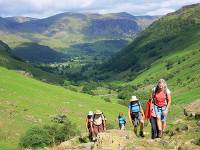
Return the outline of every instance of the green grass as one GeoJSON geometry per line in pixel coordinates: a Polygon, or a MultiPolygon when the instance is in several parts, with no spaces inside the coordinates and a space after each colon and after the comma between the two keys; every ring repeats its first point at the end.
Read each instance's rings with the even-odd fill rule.
{"type": "Polygon", "coordinates": [[[34,78],[47,82],[56,84],[60,84],[63,82],[63,78],[64,77],[53,74],[45,72],[40,69],[34,67],[27,63],[23,62],[23,61],[16,58],[11,55],[8,51],[10,51],[10,49],[2,44],[0,42],[0,66],[5,67],[5,68],[17,71],[23,71],[30,72],[33,76],[34,78]]]}
{"type": "Polygon", "coordinates": [[[69,119],[76,123],[81,130],[85,131],[84,125],[85,117],[86,113],[90,110],[100,109],[104,112],[109,122],[114,123],[114,118],[118,115],[119,111],[126,111],[126,107],[124,107],[118,104],[110,103],[105,102],[103,99],[96,97],[80,93],[73,92],[58,86],[50,85],[36,80],[19,74],[13,71],[8,70],[4,68],[0,67],[0,94],[1,110],[0,119],[2,126],[1,128],[4,132],[6,137],[3,143],[10,145],[11,143],[16,146],[21,135],[31,126],[36,125],[40,125],[50,123],[50,118],[48,116],[65,112],[69,119]]]}

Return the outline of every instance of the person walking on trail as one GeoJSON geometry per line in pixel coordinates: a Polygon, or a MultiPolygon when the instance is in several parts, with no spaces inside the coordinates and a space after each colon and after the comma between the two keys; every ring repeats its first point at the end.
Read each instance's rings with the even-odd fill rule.
{"type": "Polygon", "coordinates": [[[158,130],[158,137],[161,138],[166,127],[166,122],[167,116],[171,103],[171,99],[170,90],[168,89],[166,81],[164,79],[160,79],[157,84],[157,86],[153,88],[151,97],[150,98],[152,99],[153,103],[154,110],[156,115],[158,130]]]}
{"type": "Polygon", "coordinates": [[[145,116],[145,120],[150,120],[151,126],[151,138],[153,139],[158,138],[158,129],[156,116],[153,105],[152,100],[153,99],[149,99],[146,103],[145,116]]]}
{"type": "Polygon", "coordinates": [[[143,129],[144,127],[144,112],[141,106],[141,102],[138,100],[136,96],[132,96],[130,101],[128,105],[128,113],[129,121],[133,124],[134,128],[134,132],[137,136],[137,128],[140,124],[140,130],[139,135],[142,137],[144,137],[143,129]]]}
{"type": "Polygon", "coordinates": [[[96,110],[93,117],[93,126],[95,138],[97,137],[98,133],[103,132],[106,130],[106,121],[105,117],[101,111],[100,110],[96,110]]]}
{"type": "Polygon", "coordinates": [[[121,130],[125,130],[126,119],[123,113],[124,112],[120,112],[118,118],[117,117],[118,121],[119,129],[121,130]]]}
{"type": "Polygon", "coordinates": [[[93,140],[94,135],[93,124],[93,112],[91,111],[89,111],[87,116],[86,119],[86,130],[88,131],[89,135],[89,139],[92,140],[93,140]]]}

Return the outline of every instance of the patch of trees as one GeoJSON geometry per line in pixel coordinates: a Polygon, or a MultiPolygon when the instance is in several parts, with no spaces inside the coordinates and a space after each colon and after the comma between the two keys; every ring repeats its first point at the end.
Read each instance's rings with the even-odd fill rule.
{"type": "Polygon", "coordinates": [[[54,115],[51,120],[53,124],[49,125],[45,125],[41,127],[39,126],[32,127],[28,129],[22,137],[21,137],[19,145],[24,148],[30,148],[32,149],[43,148],[47,146],[51,146],[55,144],[58,144],[64,141],[68,140],[73,137],[79,134],[80,133],[76,125],[71,122],[67,117],[66,115],[54,115]]]}
{"type": "Polygon", "coordinates": [[[94,95],[93,89],[94,90],[96,90],[98,86],[98,83],[94,82],[89,82],[85,84],[82,89],[82,92],[85,93],[92,95],[94,95]]]}
{"type": "Polygon", "coordinates": [[[131,98],[131,96],[135,95],[136,96],[142,101],[146,101],[149,97],[149,94],[151,94],[147,91],[140,91],[136,90],[138,89],[138,86],[127,86],[125,87],[124,87],[120,89],[119,89],[118,93],[119,91],[118,97],[120,100],[119,99],[119,104],[121,104],[127,106],[128,103],[131,98]]]}

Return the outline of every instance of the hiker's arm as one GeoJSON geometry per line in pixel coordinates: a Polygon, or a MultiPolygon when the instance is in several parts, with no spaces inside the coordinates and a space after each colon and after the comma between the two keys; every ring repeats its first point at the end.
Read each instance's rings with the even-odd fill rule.
{"type": "Polygon", "coordinates": [[[168,111],[171,104],[171,95],[168,95],[168,102],[166,110],[167,109],[168,111]]]}
{"type": "Polygon", "coordinates": [[[144,112],[142,106],[140,106],[140,110],[144,118],[144,112]]]}
{"type": "Polygon", "coordinates": [[[165,115],[169,114],[168,113],[169,108],[171,104],[171,95],[168,95],[168,103],[166,109],[163,113],[165,115]]]}

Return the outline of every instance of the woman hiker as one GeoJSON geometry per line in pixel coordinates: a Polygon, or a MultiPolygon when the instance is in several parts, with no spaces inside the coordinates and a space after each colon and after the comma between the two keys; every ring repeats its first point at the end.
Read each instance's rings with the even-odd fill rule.
{"type": "Polygon", "coordinates": [[[94,136],[93,123],[93,112],[91,111],[89,111],[87,116],[86,119],[86,130],[88,131],[89,135],[89,139],[92,140],[93,140],[94,136]]]}
{"type": "Polygon", "coordinates": [[[99,111],[101,110],[96,110],[95,114],[94,112],[93,121],[93,126],[95,139],[97,137],[98,133],[103,132],[106,130],[106,119],[103,113],[104,112],[99,111]]]}
{"type": "Polygon", "coordinates": [[[170,90],[168,89],[166,81],[164,79],[160,79],[157,84],[157,86],[153,88],[151,97],[149,98],[152,100],[155,113],[157,122],[158,130],[158,137],[161,138],[166,127],[166,122],[167,116],[169,109],[169,108],[171,104],[171,99],[170,90]]]}
{"type": "Polygon", "coordinates": [[[140,130],[139,135],[142,137],[144,137],[143,129],[144,127],[144,112],[141,106],[141,102],[138,100],[136,96],[132,96],[130,101],[128,105],[128,113],[129,121],[133,124],[134,128],[134,131],[137,136],[137,128],[140,123],[140,130]]]}

